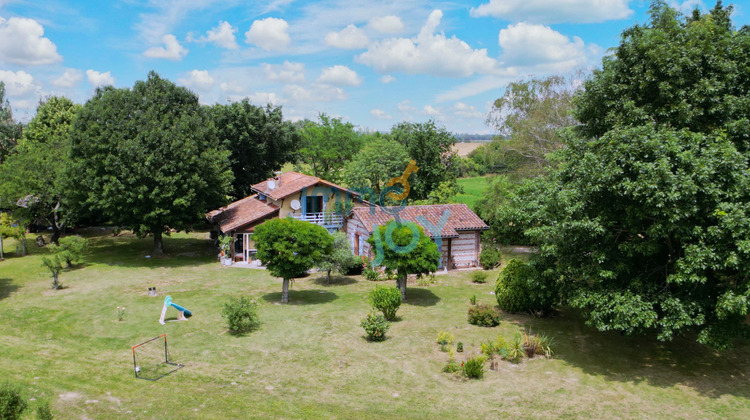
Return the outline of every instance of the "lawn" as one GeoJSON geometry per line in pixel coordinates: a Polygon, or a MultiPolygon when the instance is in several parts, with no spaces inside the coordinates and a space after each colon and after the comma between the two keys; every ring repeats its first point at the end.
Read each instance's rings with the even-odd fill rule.
{"type": "MultiPolygon", "coordinates": [[[[468,272],[441,274],[433,286],[408,285],[408,298],[384,343],[365,342],[359,320],[369,311],[366,293],[375,286],[359,277],[340,279],[329,285],[317,274],[294,282],[288,305],[279,305],[281,282],[263,271],[220,266],[205,233],[175,234],[164,240],[169,257],[146,259],[152,242],[126,235],[116,238],[97,229],[89,232],[94,246],[85,265],[60,274],[66,289],[50,291],[51,279],[39,262],[42,251],[29,239],[31,255],[24,257],[9,256],[0,266],[0,376],[19,385],[27,398],[50,401],[57,418],[428,418],[609,417],[750,418],[750,389],[748,345],[723,353],[712,352],[685,338],[665,345],[645,336],[636,338],[594,331],[566,310],[547,319],[505,314],[500,327],[482,328],[466,324],[469,297],[476,295],[481,303],[493,304],[492,284],[472,285],[468,272]],[[516,365],[501,361],[497,371],[488,371],[482,380],[462,381],[440,371],[448,358],[434,341],[440,330],[450,331],[467,349],[457,360],[477,352],[480,343],[501,333],[507,336],[527,328],[554,336],[554,359],[533,359],[516,365]],[[173,359],[187,366],[153,383],[133,378],[131,346],[166,332],[173,359]],[[228,295],[256,297],[260,304],[261,329],[241,337],[228,334],[219,312],[228,295]],[[165,294],[194,313],[188,322],[157,323],[165,294]],[[124,321],[117,321],[116,306],[126,306],[124,321]],[[149,286],[156,286],[160,297],[146,296],[149,286]]],[[[12,240],[7,241],[6,251],[16,249],[12,240]]],[[[167,318],[177,315],[171,308],[167,318]]]]}
{"type": "Polygon", "coordinates": [[[458,202],[467,204],[470,208],[474,209],[474,205],[484,196],[485,191],[489,188],[488,177],[484,176],[474,177],[460,178],[457,180],[459,185],[463,188],[464,192],[455,196],[458,202]]]}

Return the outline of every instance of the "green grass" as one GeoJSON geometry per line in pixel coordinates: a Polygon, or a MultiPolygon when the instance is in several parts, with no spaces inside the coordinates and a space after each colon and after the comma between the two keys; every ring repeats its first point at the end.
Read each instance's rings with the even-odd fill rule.
{"type": "MultiPolygon", "coordinates": [[[[476,294],[480,303],[494,304],[493,282],[472,285],[469,271],[437,276],[437,284],[426,288],[409,284],[407,301],[398,311],[401,320],[393,324],[384,343],[367,342],[358,321],[369,311],[366,293],[375,286],[359,277],[340,279],[329,285],[317,274],[294,282],[288,306],[279,304],[282,282],[263,271],[220,266],[204,233],[176,234],[164,240],[169,257],[147,259],[152,242],[127,235],[115,239],[96,230],[92,233],[93,249],[85,265],[61,273],[64,290],[50,291],[51,279],[39,260],[43,252],[29,239],[31,256],[8,258],[0,264],[0,368],[2,379],[18,383],[31,401],[29,415],[39,401],[48,400],[57,418],[506,418],[613,417],[750,418],[750,387],[748,345],[721,354],[705,349],[689,338],[663,344],[648,337],[630,337],[594,331],[567,310],[547,319],[505,314],[499,327],[483,328],[466,324],[469,297],[476,294]],[[509,337],[526,328],[553,336],[555,358],[530,360],[516,365],[504,362],[477,381],[460,381],[440,371],[448,359],[435,342],[438,331],[447,331],[464,344],[465,352],[455,354],[459,362],[478,353],[480,343],[501,333],[509,337]],[[133,378],[131,346],[167,332],[172,359],[187,366],[153,383],[133,378]],[[242,337],[229,334],[219,313],[226,298],[237,293],[258,299],[261,328],[242,337]],[[158,323],[162,300],[167,294],[194,314],[190,321],[158,323]],[[116,306],[126,306],[124,321],[117,322],[116,306]],[[147,297],[149,286],[156,286],[160,297],[147,297]]],[[[15,244],[8,239],[5,250],[14,250],[15,244]]],[[[177,316],[171,308],[167,319],[177,316]]],[[[505,258],[514,256],[508,249],[505,258]]]]}
{"type": "Polygon", "coordinates": [[[457,181],[459,185],[463,188],[464,192],[456,196],[456,200],[460,203],[466,203],[470,208],[474,209],[475,204],[482,198],[489,187],[488,181],[488,177],[484,176],[478,177],[459,178],[457,181]]]}

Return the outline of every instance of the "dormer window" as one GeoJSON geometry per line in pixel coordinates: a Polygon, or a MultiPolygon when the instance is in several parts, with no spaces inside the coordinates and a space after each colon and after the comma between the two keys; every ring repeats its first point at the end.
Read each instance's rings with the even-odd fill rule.
{"type": "Polygon", "coordinates": [[[258,199],[261,201],[266,201],[266,196],[264,194],[260,193],[258,195],[258,199]]]}

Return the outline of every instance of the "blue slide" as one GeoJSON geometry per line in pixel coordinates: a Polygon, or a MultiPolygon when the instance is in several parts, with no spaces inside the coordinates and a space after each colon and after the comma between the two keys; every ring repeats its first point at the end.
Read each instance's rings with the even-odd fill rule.
{"type": "Polygon", "coordinates": [[[172,300],[171,296],[167,296],[164,301],[164,305],[167,306],[171,305],[173,307],[179,311],[183,312],[185,317],[185,318],[189,318],[193,315],[190,311],[185,308],[178,305],[172,302],[172,300]]]}

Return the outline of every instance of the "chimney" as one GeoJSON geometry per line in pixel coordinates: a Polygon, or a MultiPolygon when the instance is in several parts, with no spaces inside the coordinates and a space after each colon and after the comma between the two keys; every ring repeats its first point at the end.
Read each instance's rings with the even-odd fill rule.
{"type": "Polygon", "coordinates": [[[281,186],[281,182],[280,175],[283,173],[280,171],[275,171],[274,174],[274,180],[277,188],[281,186]]]}

